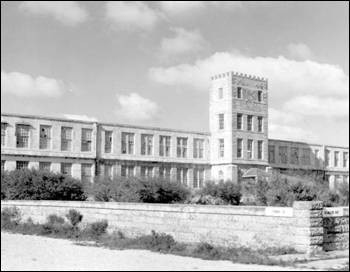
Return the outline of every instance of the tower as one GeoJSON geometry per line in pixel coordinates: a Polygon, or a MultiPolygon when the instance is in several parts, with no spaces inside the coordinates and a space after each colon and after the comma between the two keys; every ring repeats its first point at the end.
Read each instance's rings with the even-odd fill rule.
{"type": "Polygon", "coordinates": [[[211,143],[211,161],[212,169],[211,171],[213,180],[230,180],[237,182],[240,175],[250,168],[260,168],[264,169],[268,164],[268,80],[253,76],[230,72],[223,74],[213,76],[211,81],[210,98],[210,119],[211,143]]]}

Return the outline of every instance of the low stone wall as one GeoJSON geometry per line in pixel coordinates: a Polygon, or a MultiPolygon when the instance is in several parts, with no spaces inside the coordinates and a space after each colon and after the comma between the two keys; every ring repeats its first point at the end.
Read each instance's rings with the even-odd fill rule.
{"type": "Polygon", "coordinates": [[[323,217],[324,239],[323,248],[325,251],[344,250],[349,250],[349,207],[341,207],[339,208],[325,208],[323,211],[323,217]]]}
{"type": "MultiPolygon", "coordinates": [[[[322,250],[324,238],[330,239],[330,236],[324,236],[323,219],[323,209],[322,202],[295,202],[293,208],[258,207],[238,206],[215,206],[147,204],[125,203],[72,202],[50,201],[1,201],[1,209],[15,206],[21,210],[23,221],[30,217],[35,222],[42,223],[46,221],[48,215],[54,214],[65,217],[70,209],[76,209],[84,215],[83,222],[88,223],[105,219],[109,221],[109,231],[119,230],[130,236],[136,236],[144,234],[150,234],[152,230],[172,235],[177,241],[191,243],[206,242],[217,245],[230,246],[247,246],[255,248],[270,246],[289,246],[303,252],[309,253],[322,250]]],[[[349,219],[342,221],[348,230],[349,219]]]]}

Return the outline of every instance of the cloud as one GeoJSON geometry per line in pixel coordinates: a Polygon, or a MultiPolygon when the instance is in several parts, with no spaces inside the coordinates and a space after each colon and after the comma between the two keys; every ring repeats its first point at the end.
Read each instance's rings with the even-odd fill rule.
{"type": "Polygon", "coordinates": [[[347,99],[326,98],[322,98],[310,95],[306,96],[298,96],[286,102],[283,106],[284,110],[297,114],[301,114],[305,116],[314,116],[337,117],[345,117],[349,116],[349,100],[347,99]]]}
{"type": "Polygon", "coordinates": [[[198,10],[202,9],[205,5],[205,1],[159,1],[159,3],[163,11],[168,15],[173,16],[177,16],[185,14],[191,14],[197,10],[198,10]]]}
{"type": "Polygon", "coordinates": [[[120,116],[128,120],[139,121],[148,121],[156,119],[159,119],[159,115],[161,111],[160,107],[154,102],[148,99],[142,97],[136,93],[132,93],[128,96],[124,95],[117,95],[118,103],[119,103],[118,107],[116,111],[117,116],[120,116]]]}
{"type": "Polygon", "coordinates": [[[88,13],[84,8],[80,6],[77,1],[23,1],[20,5],[20,9],[31,13],[35,15],[45,15],[52,16],[56,20],[66,25],[76,25],[87,21],[88,17],[88,13]]]}
{"type": "Polygon", "coordinates": [[[14,95],[20,97],[48,97],[57,98],[61,96],[65,91],[65,87],[62,81],[50,78],[39,76],[37,78],[33,78],[29,75],[17,72],[7,73],[5,71],[1,71],[1,93],[14,95]]]}
{"type": "Polygon", "coordinates": [[[173,28],[171,29],[175,34],[175,36],[170,38],[164,38],[161,42],[161,46],[160,51],[161,55],[165,57],[165,58],[173,56],[184,55],[192,53],[196,53],[201,51],[210,45],[204,40],[201,34],[198,30],[190,31],[180,28],[173,28]]]}
{"type": "Polygon", "coordinates": [[[283,125],[271,124],[270,122],[269,127],[269,139],[289,140],[292,141],[300,141],[305,142],[306,138],[308,143],[310,143],[319,141],[319,137],[312,132],[310,131],[305,130],[305,129],[293,126],[283,125]]]}
{"type": "Polygon", "coordinates": [[[91,122],[98,122],[98,119],[97,119],[93,117],[89,117],[85,115],[75,115],[67,114],[63,114],[64,117],[70,120],[77,120],[91,122]]]}
{"type": "Polygon", "coordinates": [[[148,31],[153,30],[157,23],[162,19],[162,15],[157,11],[151,9],[147,5],[140,1],[135,1],[131,2],[125,1],[108,1],[106,4],[106,18],[114,22],[119,28],[126,30],[139,30],[148,31]]]}
{"type": "Polygon", "coordinates": [[[309,60],[313,59],[313,54],[311,50],[307,45],[300,43],[298,44],[290,44],[288,45],[288,49],[289,55],[297,60],[309,60]]]}
{"type": "Polygon", "coordinates": [[[286,112],[274,109],[275,108],[269,108],[269,123],[279,125],[289,124],[294,125],[300,124],[303,122],[303,118],[302,115],[290,112],[286,112]]]}
{"type": "Polygon", "coordinates": [[[210,89],[210,77],[214,75],[231,71],[235,71],[246,74],[269,78],[269,85],[270,101],[274,102],[289,99],[297,95],[311,95],[316,94],[321,97],[333,96],[344,98],[348,98],[349,94],[349,78],[339,66],[319,63],[311,61],[299,62],[287,59],[282,56],[277,58],[261,57],[251,57],[235,52],[232,53],[226,52],[217,53],[205,59],[198,60],[193,64],[182,64],[166,68],[160,67],[154,67],[149,70],[149,76],[151,80],[160,84],[171,86],[178,86],[185,87],[199,91],[206,92],[210,89]]]}

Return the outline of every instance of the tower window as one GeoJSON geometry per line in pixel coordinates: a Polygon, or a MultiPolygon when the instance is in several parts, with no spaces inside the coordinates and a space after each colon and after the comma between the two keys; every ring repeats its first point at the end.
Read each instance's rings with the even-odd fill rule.
{"type": "Polygon", "coordinates": [[[263,132],[263,117],[258,117],[258,132],[263,132]]]}
{"type": "Polygon", "coordinates": [[[248,116],[247,121],[248,119],[248,127],[247,125],[248,131],[253,131],[253,116],[248,116]]]}
{"type": "Polygon", "coordinates": [[[223,99],[223,88],[219,88],[219,99],[223,99]]]}
{"type": "Polygon", "coordinates": [[[237,156],[238,158],[242,158],[243,156],[243,140],[241,139],[237,139],[237,156]]]}
{"type": "Polygon", "coordinates": [[[224,129],[224,114],[219,114],[219,129],[222,130],[224,129]]]}
{"type": "Polygon", "coordinates": [[[263,141],[258,141],[258,159],[261,160],[263,159],[263,141]]]}
{"type": "Polygon", "coordinates": [[[258,91],[258,102],[262,102],[262,91],[258,91]]]}
{"type": "Polygon", "coordinates": [[[238,99],[242,99],[242,87],[238,87],[237,90],[237,97],[238,99]]]}
{"type": "Polygon", "coordinates": [[[224,151],[225,147],[224,143],[224,139],[219,139],[219,157],[222,158],[224,157],[224,151]]]}
{"type": "Polygon", "coordinates": [[[243,116],[242,114],[238,114],[237,117],[237,129],[242,130],[243,128],[243,116]]]}
{"type": "Polygon", "coordinates": [[[248,159],[252,159],[253,157],[253,140],[248,140],[248,147],[247,149],[248,159]]]}

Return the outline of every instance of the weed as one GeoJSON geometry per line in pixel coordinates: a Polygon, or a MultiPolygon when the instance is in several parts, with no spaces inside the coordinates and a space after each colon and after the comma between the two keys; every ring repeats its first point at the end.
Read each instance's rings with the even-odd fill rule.
{"type": "Polygon", "coordinates": [[[78,211],[74,209],[71,209],[66,216],[66,217],[74,228],[77,228],[77,226],[80,222],[81,224],[82,218],[83,220],[83,215],[78,211]]]}

